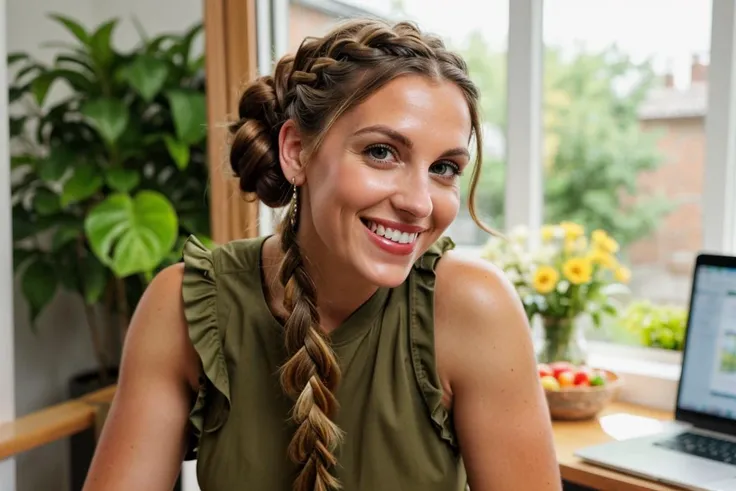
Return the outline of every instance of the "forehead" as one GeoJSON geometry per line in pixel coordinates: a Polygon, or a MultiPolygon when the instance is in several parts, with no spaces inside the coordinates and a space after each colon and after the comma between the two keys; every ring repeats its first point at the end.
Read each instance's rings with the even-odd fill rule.
{"type": "Polygon", "coordinates": [[[391,81],[372,94],[360,104],[344,114],[332,128],[337,131],[352,133],[365,127],[379,124],[389,126],[405,135],[415,143],[439,148],[440,152],[450,148],[467,146],[471,132],[471,119],[468,104],[460,88],[452,82],[441,80],[433,80],[427,77],[416,75],[406,75],[391,81]]]}

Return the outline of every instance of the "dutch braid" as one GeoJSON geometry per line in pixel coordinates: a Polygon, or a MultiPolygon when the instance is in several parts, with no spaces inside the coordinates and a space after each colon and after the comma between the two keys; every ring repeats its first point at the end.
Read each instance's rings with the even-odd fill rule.
{"type": "MultiPolygon", "coordinates": [[[[278,156],[278,134],[286,119],[293,119],[305,137],[310,155],[316,149],[335,120],[387,83],[400,76],[414,74],[455,83],[464,93],[469,106],[477,150],[472,186],[477,182],[478,163],[481,159],[480,127],[477,108],[477,90],[468,78],[467,68],[461,58],[446,50],[441,40],[421,33],[414,25],[404,22],[391,26],[380,21],[358,20],[341,25],[323,38],[306,38],[294,55],[287,55],[279,61],[272,76],[261,77],[247,86],[240,100],[238,121],[229,126],[233,139],[230,162],[244,192],[255,193],[267,206],[280,207],[289,203],[290,185],[283,173],[278,156]]],[[[279,276],[284,289],[284,306],[289,315],[285,323],[284,338],[288,359],[281,368],[280,381],[285,393],[295,401],[291,416],[296,428],[287,454],[300,468],[294,484],[294,491],[326,491],[340,488],[340,483],[330,471],[337,465],[335,453],[344,435],[334,422],[338,404],[335,395],[340,379],[340,366],[327,338],[320,326],[316,288],[305,268],[296,233],[287,216],[281,226],[281,245],[284,255],[279,276]]]]}

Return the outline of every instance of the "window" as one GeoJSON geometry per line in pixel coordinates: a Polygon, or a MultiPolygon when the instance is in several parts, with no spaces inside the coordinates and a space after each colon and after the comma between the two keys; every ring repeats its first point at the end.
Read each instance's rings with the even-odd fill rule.
{"type": "MultiPolygon", "coordinates": [[[[485,223],[495,228],[503,228],[504,179],[505,171],[506,47],[508,16],[508,0],[493,0],[482,4],[472,0],[456,0],[451,10],[439,2],[433,2],[430,7],[424,0],[353,0],[348,3],[331,0],[297,0],[289,3],[287,52],[294,52],[305,36],[325,34],[341,19],[359,16],[376,16],[394,20],[409,20],[417,23],[422,30],[440,35],[450,47],[462,53],[469,65],[471,76],[478,86],[482,95],[482,109],[484,149],[483,165],[476,198],[478,214],[485,223]]],[[[487,235],[471,219],[467,205],[468,187],[471,173],[470,169],[463,175],[461,191],[463,198],[458,218],[448,232],[459,246],[481,246],[487,239],[487,235]]]]}
{"type": "MultiPolygon", "coordinates": [[[[674,306],[681,316],[687,304],[694,257],[703,245],[703,190],[705,170],[706,120],[711,23],[711,2],[702,0],[646,0],[545,0],[544,5],[543,154],[544,222],[555,223],[565,220],[577,222],[588,230],[603,229],[621,243],[620,259],[632,269],[630,309],[645,308],[641,301],[674,306]]],[[[640,345],[640,334],[624,327],[623,321],[609,321],[602,329],[589,332],[589,337],[640,345]]]]}

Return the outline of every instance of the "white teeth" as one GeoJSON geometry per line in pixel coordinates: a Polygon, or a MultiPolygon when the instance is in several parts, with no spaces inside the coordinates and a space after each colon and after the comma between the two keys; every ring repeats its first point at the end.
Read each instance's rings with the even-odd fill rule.
{"type": "Polygon", "coordinates": [[[413,243],[416,239],[419,233],[409,233],[396,230],[368,221],[367,224],[369,229],[376,234],[392,241],[402,244],[406,244],[413,243]]]}

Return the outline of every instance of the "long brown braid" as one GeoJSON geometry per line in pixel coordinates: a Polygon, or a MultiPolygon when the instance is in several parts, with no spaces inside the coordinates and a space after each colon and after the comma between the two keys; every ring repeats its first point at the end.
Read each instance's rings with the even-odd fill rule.
{"type": "MultiPolygon", "coordinates": [[[[282,207],[291,203],[292,187],[283,174],[278,153],[278,135],[284,122],[291,118],[304,136],[309,156],[318,148],[325,134],[340,116],[392,80],[405,75],[421,75],[434,80],[449,80],[461,89],[468,103],[476,145],[475,166],[471,179],[471,199],[475,194],[482,152],[477,90],[468,77],[466,64],[459,56],[447,50],[439,38],[421,33],[415,25],[405,22],[390,25],[378,20],[353,20],[340,25],[323,38],[306,38],[295,54],[283,57],[277,64],[273,75],[261,77],[246,86],[239,103],[239,120],[231,125],[232,143],[230,158],[232,169],[239,178],[241,191],[254,194],[269,207],[282,207]]],[[[336,392],[340,379],[340,366],[327,338],[320,327],[316,289],[304,266],[296,231],[287,214],[280,227],[281,245],[285,255],[280,270],[280,279],[285,289],[284,306],[289,315],[285,323],[285,345],[289,357],[281,369],[281,384],[285,393],[295,401],[291,416],[296,428],[287,454],[301,469],[294,483],[294,491],[324,491],[340,488],[340,483],[330,471],[337,465],[335,454],[343,435],[333,420],[337,410],[336,392]]],[[[470,199],[471,216],[476,217],[474,202],[470,199]]],[[[492,231],[476,219],[477,224],[488,231],[492,231]]]]}

